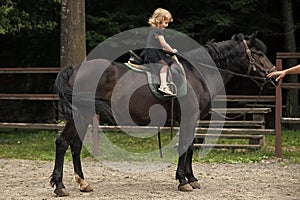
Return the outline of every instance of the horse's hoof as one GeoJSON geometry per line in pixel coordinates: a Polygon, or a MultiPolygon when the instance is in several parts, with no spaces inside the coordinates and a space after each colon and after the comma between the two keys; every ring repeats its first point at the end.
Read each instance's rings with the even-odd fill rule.
{"type": "Polygon", "coordinates": [[[60,197],[67,196],[69,196],[69,194],[65,188],[56,188],[54,191],[55,194],[60,197]]]}
{"type": "Polygon", "coordinates": [[[178,186],[179,191],[188,192],[193,191],[193,187],[188,183],[187,184],[181,185],[178,186]]]}
{"type": "Polygon", "coordinates": [[[80,189],[81,192],[92,192],[93,190],[93,189],[89,184],[84,188],[80,189]]]}
{"type": "Polygon", "coordinates": [[[189,182],[189,183],[192,187],[194,189],[200,189],[201,187],[200,183],[197,181],[192,181],[194,182],[189,182]]]}
{"type": "Polygon", "coordinates": [[[75,182],[79,184],[79,190],[82,192],[89,192],[93,191],[93,189],[90,185],[90,184],[87,183],[84,179],[80,178],[78,174],[77,175],[75,172],[74,177],[75,182]]]}

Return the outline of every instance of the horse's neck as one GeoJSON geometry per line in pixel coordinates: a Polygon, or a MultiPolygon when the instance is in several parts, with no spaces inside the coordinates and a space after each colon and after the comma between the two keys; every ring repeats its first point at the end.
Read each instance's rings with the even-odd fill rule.
{"type": "Polygon", "coordinates": [[[213,98],[218,94],[225,94],[225,86],[228,81],[233,77],[231,76],[229,76],[221,72],[220,73],[216,73],[216,71],[209,70],[211,71],[204,73],[202,74],[204,74],[203,78],[209,91],[211,97],[213,98]]]}
{"type": "Polygon", "coordinates": [[[225,41],[217,43],[209,43],[205,46],[208,52],[218,68],[220,69],[221,75],[225,85],[233,76],[234,75],[224,72],[225,71],[235,71],[240,68],[239,65],[239,61],[237,58],[239,50],[234,46],[232,41],[230,39],[229,41],[225,41]]]}

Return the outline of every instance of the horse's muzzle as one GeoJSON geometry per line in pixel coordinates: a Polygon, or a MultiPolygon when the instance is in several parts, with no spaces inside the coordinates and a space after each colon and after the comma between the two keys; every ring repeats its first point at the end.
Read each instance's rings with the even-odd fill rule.
{"type": "Polygon", "coordinates": [[[276,81],[276,78],[279,76],[274,76],[270,78],[266,78],[266,81],[272,85],[272,86],[276,87],[278,85],[278,81],[276,81]]]}

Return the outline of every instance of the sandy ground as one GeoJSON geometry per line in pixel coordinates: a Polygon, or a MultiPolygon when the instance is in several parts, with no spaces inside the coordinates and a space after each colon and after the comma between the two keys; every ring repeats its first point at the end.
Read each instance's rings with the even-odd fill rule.
{"type": "Polygon", "coordinates": [[[137,200],[144,199],[161,199],[172,200],[195,199],[215,200],[224,199],[273,199],[283,200],[288,199],[300,199],[300,164],[290,164],[283,166],[275,160],[271,160],[258,163],[250,164],[193,164],[195,174],[199,179],[203,188],[188,192],[181,192],[176,189],[178,184],[175,178],[176,165],[172,164],[167,165],[165,168],[150,172],[136,172],[135,168],[144,163],[128,164],[130,163],[114,163],[115,166],[121,166],[129,169],[126,171],[120,171],[110,167],[100,162],[89,159],[83,160],[83,167],[86,179],[95,190],[90,193],[83,193],[78,190],[73,180],[73,168],[70,162],[65,163],[64,178],[64,183],[71,196],[65,197],[56,197],[53,192],[53,188],[49,186],[49,177],[53,169],[54,163],[49,161],[37,161],[5,159],[0,159],[0,174],[1,190],[0,199],[35,199],[39,200],[54,199],[78,200],[83,199],[133,199],[137,200]]]}

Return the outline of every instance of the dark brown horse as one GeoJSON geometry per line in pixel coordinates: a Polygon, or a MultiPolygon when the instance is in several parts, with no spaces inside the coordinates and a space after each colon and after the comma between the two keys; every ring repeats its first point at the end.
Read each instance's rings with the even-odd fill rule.
{"type": "MultiPolygon", "coordinates": [[[[60,99],[63,113],[67,119],[65,127],[56,141],[56,153],[55,166],[50,181],[51,185],[56,187],[54,192],[60,196],[68,195],[63,182],[63,171],[64,155],[69,145],[71,147],[76,181],[79,185],[79,190],[88,192],[92,190],[91,186],[85,181],[81,166],[80,153],[85,132],[95,113],[100,116],[101,120],[112,120],[118,124],[128,124],[127,117],[128,111],[124,110],[123,102],[129,102],[128,108],[130,117],[129,124],[148,125],[163,126],[164,124],[149,115],[149,109],[154,105],[158,104],[167,111],[166,121],[170,120],[170,101],[156,98],[147,85],[146,76],[141,73],[132,72],[128,74],[129,70],[123,63],[111,62],[105,59],[98,59],[85,62],[87,67],[78,66],[65,68],[57,75],[56,86],[60,99]],[[134,85],[138,85],[132,94],[125,94],[121,91],[129,91],[134,85]],[[121,80],[125,75],[129,76],[123,82],[121,80]],[[95,79],[96,83],[88,81],[95,79]]],[[[212,99],[230,78],[237,74],[244,75],[262,82],[267,81],[266,75],[275,69],[274,65],[265,56],[266,50],[265,46],[255,35],[247,36],[240,34],[233,36],[231,40],[215,43],[207,43],[203,49],[195,49],[179,57],[185,71],[188,84],[186,95],[175,98],[174,111],[174,119],[180,123],[180,129],[178,149],[179,156],[176,177],[179,181],[179,190],[184,191],[200,188],[200,185],[192,170],[193,143],[196,121],[206,115],[211,107],[212,99]],[[209,57],[212,62],[204,60],[209,57]]]]}

